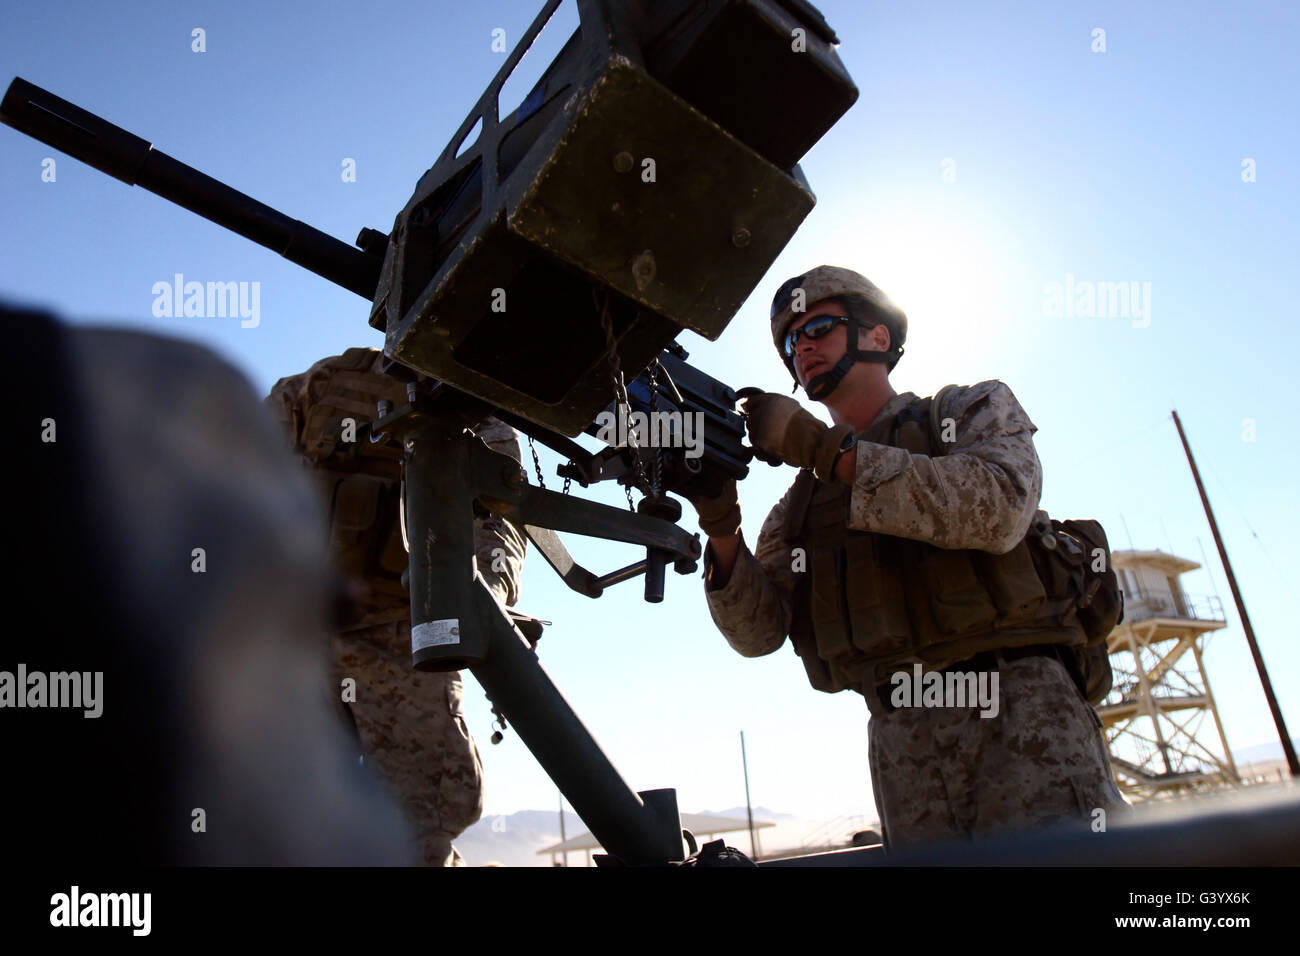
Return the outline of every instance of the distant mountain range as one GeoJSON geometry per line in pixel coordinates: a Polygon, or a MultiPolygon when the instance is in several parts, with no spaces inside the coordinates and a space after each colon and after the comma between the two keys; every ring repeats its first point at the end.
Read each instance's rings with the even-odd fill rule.
{"type": "MultiPolygon", "coordinates": [[[[774,822],[797,819],[796,815],[778,812],[764,807],[755,807],[752,812],[755,820],[764,820],[774,822]]],[[[723,810],[703,810],[698,812],[704,814],[745,819],[747,812],[746,807],[734,807],[723,810]]]]}
{"type": "MultiPolygon", "coordinates": [[[[1272,743],[1262,744],[1234,750],[1233,755],[1235,762],[1239,764],[1248,763],[1253,763],[1271,760],[1280,760],[1285,759],[1280,740],[1272,743]]],[[[1293,739],[1292,744],[1300,752],[1300,740],[1293,739]]]]}
{"type": "MultiPolygon", "coordinates": [[[[506,866],[551,866],[550,856],[538,856],[536,850],[560,841],[559,811],[524,810],[506,815],[485,816],[456,839],[454,844],[467,863],[474,866],[496,863],[506,866]]],[[[577,815],[567,811],[564,816],[565,836],[571,838],[587,830],[577,815]]],[[[585,863],[585,855],[570,853],[570,861],[575,864],[585,863]]]]}
{"type": "MultiPolygon", "coordinates": [[[[457,839],[454,844],[469,865],[478,866],[494,863],[506,866],[552,866],[550,855],[537,855],[539,849],[560,842],[559,811],[524,810],[505,815],[485,816],[457,839]]],[[[756,807],[753,811],[755,820],[775,822],[795,820],[795,815],[774,811],[764,807],[756,807]]],[[[570,840],[588,829],[574,813],[565,812],[565,837],[570,840]]],[[[700,813],[745,820],[746,807],[733,807],[725,810],[705,810],[700,813]]],[[[586,865],[586,852],[571,851],[569,855],[570,865],[586,865]]]]}

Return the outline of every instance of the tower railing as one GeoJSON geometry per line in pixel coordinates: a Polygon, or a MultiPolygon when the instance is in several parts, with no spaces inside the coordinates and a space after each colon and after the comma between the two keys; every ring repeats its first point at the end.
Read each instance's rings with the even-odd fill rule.
{"type": "Polygon", "coordinates": [[[1134,623],[1154,617],[1209,621],[1225,621],[1222,601],[1215,595],[1182,595],[1181,607],[1172,594],[1166,592],[1143,594],[1135,598],[1126,597],[1125,608],[1125,623],[1134,623]]]}

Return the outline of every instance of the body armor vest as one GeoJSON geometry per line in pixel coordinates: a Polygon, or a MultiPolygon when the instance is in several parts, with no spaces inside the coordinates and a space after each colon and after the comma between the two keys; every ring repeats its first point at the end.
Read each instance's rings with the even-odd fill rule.
{"type": "Polygon", "coordinates": [[[378,401],[385,398],[398,408],[406,399],[403,383],[377,373],[378,352],[367,348],[350,348],[337,358],[316,364],[308,375],[292,413],[299,451],[312,466],[311,473],[329,510],[330,551],[337,568],[367,593],[356,598],[351,624],[373,624],[409,615],[408,596],[400,581],[409,561],[400,526],[402,451],[394,445],[371,443],[360,427],[376,418],[378,401]],[[345,418],[353,420],[352,435],[345,434],[345,418]]]}
{"type": "MultiPolygon", "coordinates": [[[[1045,535],[1033,529],[1010,551],[1002,555],[976,550],[946,550],[920,541],[848,529],[851,486],[820,482],[806,470],[795,479],[784,534],[793,547],[804,548],[808,573],[801,574],[793,595],[792,641],[814,688],[828,692],[887,684],[891,673],[919,661],[928,670],[940,669],[985,651],[1042,644],[1084,645],[1089,638],[1078,616],[1079,597],[1086,590],[1083,549],[1068,534],[1059,548],[1044,547],[1045,535]],[[1079,554],[1055,554],[1068,546],[1079,554]]],[[[944,444],[934,432],[929,409],[943,393],[919,401],[878,422],[857,438],[933,457],[944,453],[944,444]]]]}

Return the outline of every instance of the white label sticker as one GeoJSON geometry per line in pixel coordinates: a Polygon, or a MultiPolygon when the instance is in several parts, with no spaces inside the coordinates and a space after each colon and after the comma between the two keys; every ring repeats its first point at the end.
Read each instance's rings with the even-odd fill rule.
{"type": "Polygon", "coordinates": [[[412,646],[412,654],[428,646],[460,644],[460,629],[458,619],[445,619],[422,623],[413,628],[411,632],[412,646]]]}

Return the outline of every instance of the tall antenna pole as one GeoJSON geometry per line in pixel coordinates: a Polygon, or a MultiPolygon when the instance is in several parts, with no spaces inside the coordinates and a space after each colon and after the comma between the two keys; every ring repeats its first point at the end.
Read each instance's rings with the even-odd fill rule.
{"type": "Polygon", "coordinates": [[[1121,521],[1126,533],[1126,536],[1128,540],[1130,550],[1135,550],[1131,536],[1131,533],[1128,527],[1126,520],[1121,513],[1121,521]]]}
{"type": "Polygon", "coordinates": [[[751,840],[751,859],[757,861],[757,853],[752,811],[744,736],[743,729],[740,735],[745,784],[748,827],[751,840]]]}
{"type": "Polygon", "coordinates": [[[1226,575],[1263,688],[1270,709],[1282,743],[1292,777],[1300,777],[1300,765],[1276,698],[1261,654],[1231,565],[1198,470],[1177,412],[1173,411],[1173,418],[1189,462],[1192,472],[1226,575]]]}
{"type": "MultiPolygon", "coordinates": [[[[563,793],[559,792],[559,819],[561,839],[561,844],[566,843],[563,793]]],[[[563,866],[567,866],[567,848],[563,855],[564,861],[563,866]]]]}

